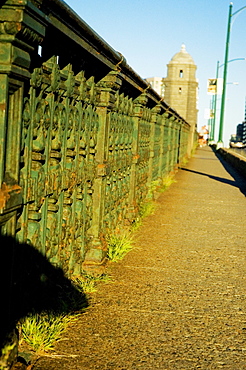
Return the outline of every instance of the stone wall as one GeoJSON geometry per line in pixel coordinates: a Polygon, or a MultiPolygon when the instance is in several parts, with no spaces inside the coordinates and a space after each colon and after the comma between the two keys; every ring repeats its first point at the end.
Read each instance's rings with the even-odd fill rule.
{"type": "Polygon", "coordinates": [[[239,154],[234,152],[230,151],[230,149],[222,148],[221,147],[218,151],[221,156],[230,164],[246,179],[246,158],[239,154]]]}

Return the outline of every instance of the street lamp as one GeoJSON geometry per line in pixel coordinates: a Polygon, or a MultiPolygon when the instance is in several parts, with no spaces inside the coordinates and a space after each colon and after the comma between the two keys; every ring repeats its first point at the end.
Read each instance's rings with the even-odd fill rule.
{"type": "Polygon", "coordinates": [[[236,11],[236,12],[232,13],[232,9],[233,3],[231,2],[229,6],[228,24],[227,29],[226,45],[225,52],[224,66],[223,81],[223,86],[221,102],[220,120],[219,133],[217,147],[217,149],[223,147],[223,130],[224,116],[225,106],[226,88],[227,68],[228,63],[229,45],[230,38],[231,22],[232,17],[240,12],[246,8],[246,6],[243,7],[236,11]]]}
{"type": "MultiPolygon", "coordinates": [[[[213,117],[211,123],[211,130],[210,139],[210,143],[214,143],[215,134],[216,116],[217,97],[218,93],[218,85],[219,69],[225,65],[223,64],[219,65],[219,61],[217,61],[216,74],[216,84],[215,93],[213,96],[212,103],[212,107],[213,117]]],[[[246,58],[235,58],[230,60],[226,63],[228,64],[232,62],[237,61],[246,60],[246,58]]],[[[229,84],[239,84],[237,83],[226,83],[226,85],[229,84]]]]}
{"type": "Polygon", "coordinates": [[[216,117],[216,107],[217,103],[218,87],[218,80],[219,68],[222,66],[219,66],[219,61],[217,62],[216,75],[216,82],[215,93],[212,97],[212,110],[213,114],[211,122],[210,138],[210,140],[209,138],[210,144],[214,144],[215,129],[216,117]]]}

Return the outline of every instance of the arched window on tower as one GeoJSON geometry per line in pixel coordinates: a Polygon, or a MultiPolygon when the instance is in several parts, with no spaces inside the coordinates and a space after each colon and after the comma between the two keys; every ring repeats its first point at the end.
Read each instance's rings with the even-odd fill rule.
{"type": "Polygon", "coordinates": [[[182,78],[183,78],[183,70],[180,70],[179,73],[179,77],[182,78]]]}
{"type": "Polygon", "coordinates": [[[182,89],[183,88],[179,87],[179,94],[182,94],[182,89]]]}

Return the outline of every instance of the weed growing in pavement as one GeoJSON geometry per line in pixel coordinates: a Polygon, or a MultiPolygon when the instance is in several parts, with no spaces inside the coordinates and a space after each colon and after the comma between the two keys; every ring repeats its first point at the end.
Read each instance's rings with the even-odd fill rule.
{"type": "Polygon", "coordinates": [[[141,217],[138,217],[134,220],[133,221],[131,225],[131,230],[132,232],[136,232],[142,224],[142,220],[141,217]]]}
{"type": "Polygon", "coordinates": [[[165,176],[162,180],[161,183],[159,190],[161,192],[163,192],[167,190],[172,184],[176,182],[175,178],[174,180],[174,175],[169,175],[165,176]]]}
{"type": "Polygon", "coordinates": [[[133,241],[130,233],[125,233],[121,234],[116,234],[108,236],[107,240],[108,248],[108,258],[113,262],[118,262],[118,261],[123,259],[126,254],[133,249],[133,241]]]}
{"type": "Polygon", "coordinates": [[[152,181],[149,187],[147,198],[148,199],[155,199],[158,192],[163,192],[169,188],[174,182],[176,182],[174,178],[174,174],[169,174],[158,180],[152,181]]]}
{"type": "Polygon", "coordinates": [[[98,275],[92,275],[85,272],[79,276],[73,279],[73,282],[76,288],[82,293],[92,293],[97,291],[97,284],[100,282],[109,282],[111,278],[110,277],[110,276],[106,274],[98,275]]]}
{"type": "Polygon", "coordinates": [[[189,160],[187,157],[184,157],[182,160],[181,164],[183,165],[181,166],[186,166],[188,164],[189,160]]]}
{"type": "Polygon", "coordinates": [[[154,213],[156,209],[156,203],[152,200],[147,200],[149,201],[145,201],[140,205],[139,214],[140,218],[143,219],[146,217],[147,217],[154,213]]]}
{"type": "MultiPolygon", "coordinates": [[[[72,281],[66,287],[65,285],[61,286],[57,285],[57,288],[60,288],[59,294],[55,302],[52,303],[51,308],[45,310],[40,313],[34,311],[19,321],[19,326],[21,341],[25,341],[33,352],[35,352],[35,356],[39,356],[44,353],[52,349],[55,343],[60,340],[68,325],[76,321],[80,314],[85,310],[88,305],[88,300],[84,291],[78,289],[78,286],[72,281]]],[[[49,299],[53,299],[51,295],[49,299]]]]}
{"type": "Polygon", "coordinates": [[[160,185],[160,180],[154,180],[156,181],[152,181],[150,185],[148,186],[148,190],[147,199],[154,199],[155,195],[155,193],[158,189],[160,185]]]}
{"type": "Polygon", "coordinates": [[[98,276],[91,275],[84,272],[79,276],[73,279],[72,278],[72,283],[76,290],[81,293],[81,301],[79,297],[72,294],[68,297],[68,302],[65,302],[63,299],[59,300],[59,307],[58,312],[53,312],[33,313],[22,319],[19,325],[22,339],[24,340],[35,353],[36,356],[39,356],[52,349],[53,349],[54,343],[60,340],[68,325],[75,322],[79,318],[79,314],[83,312],[87,306],[84,297],[85,293],[91,293],[96,291],[96,284],[99,282],[106,282],[110,281],[110,277],[105,274],[98,276]]]}
{"type": "Polygon", "coordinates": [[[9,369],[9,366],[7,366],[8,361],[15,348],[16,344],[15,342],[10,344],[5,344],[4,347],[1,348],[0,368],[0,369],[5,370],[9,369]]]}
{"type": "Polygon", "coordinates": [[[35,313],[28,316],[21,320],[20,325],[21,336],[34,352],[38,356],[52,349],[53,349],[54,343],[60,340],[65,330],[67,329],[68,325],[74,322],[78,319],[79,314],[71,314],[67,315],[54,313],[50,312],[46,312],[42,313],[35,313]]]}
{"type": "Polygon", "coordinates": [[[157,205],[155,202],[155,193],[159,192],[160,193],[161,193],[167,190],[172,184],[176,182],[175,178],[174,180],[174,175],[170,174],[159,180],[154,181],[150,184],[148,194],[146,200],[142,202],[139,208],[139,214],[137,218],[133,221],[131,227],[131,231],[136,232],[141,225],[144,218],[149,216],[155,212],[157,205]]]}
{"type": "Polygon", "coordinates": [[[142,224],[142,220],[152,214],[153,214],[156,209],[156,205],[157,206],[154,200],[149,198],[150,199],[147,199],[143,202],[141,204],[139,208],[139,210],[138,217],[132,222],[131,227],[131,232],[136,232],[142,224]]]}
{"type": "Polygon", "coordinates": [[[96,292],[96,282],[92,275],[86,274],[85,273],[80,276],[76,278],[73,279],[73,282],[79,291],[86,293],[91,293],[96,292]]]}

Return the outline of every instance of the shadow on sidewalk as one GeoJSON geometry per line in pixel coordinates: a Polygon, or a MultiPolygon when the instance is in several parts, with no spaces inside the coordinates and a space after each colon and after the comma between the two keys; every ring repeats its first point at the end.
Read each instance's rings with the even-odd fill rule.
{"type": "Polygon", "coordinates": [[[236,185],[242,193],[243,194],[246,196],[246,179],[230,164],[216,151],[214,151],[215,154],[217,158],[221,163],[225,169],[234,179],[236,183],[236,185]]]}
{"type": "Polygon", "coordinates": [[[235,187],[239,189],[244,196],[246,196],[246,180],[229,164],[219,156],[215,153],[217,157],[217,158],[221,163],[225,169],[234,179],[234,181],[221,177],[210,175],[209,173],[205,173],[189,169],[182,167],[180,168],[181,170],[190,172],[195,173],[199,175],[206,176],[216,181],[218,181],[235,187]]]}
{"type": "MultiPolygon", "coordinates": [[[[47,258],[43,255],[31,245],[18,243],[15,239],[9,236],[0,235],[1,256],[0,261],[0,286],[1,302],[0,325],[0,359],[3,355],[4,347],[13,341],[13,338],[17,336],[16,326],[19,321],[30,314],[36,313],[51,312],[56,314],[75,312],[80,308],[88,306],[88,301],[86,295],[80,292],[66,276],[61,268],[55,267],[49,262],[47,258]]],[[[10,362],[15,360],[11,358],[10,362]]]]}

